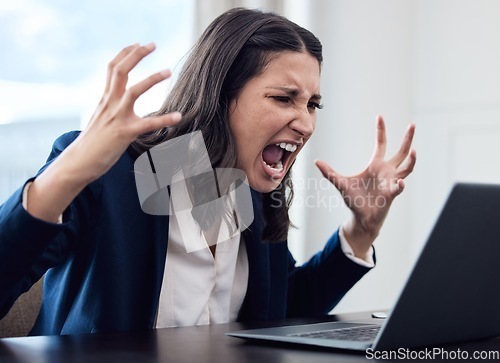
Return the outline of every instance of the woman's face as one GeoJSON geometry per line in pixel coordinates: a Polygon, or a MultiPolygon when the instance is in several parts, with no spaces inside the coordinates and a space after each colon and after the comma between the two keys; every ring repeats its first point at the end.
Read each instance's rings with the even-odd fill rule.
{"type": "Polygon", "coordinates": [[[250,186],[260,192],[269,192],[276,189],[288,171],[296,157],[314,131],[316,120],[316,110],[320,102],[320,66],[318,60],[310,54],[289,51],[282,53],[269,62],[264,72],[247,83],[236,98],[231,101],[229,112],[229,124],[236,142],[237,154],[237,166],[247,174],[250,186]]]}

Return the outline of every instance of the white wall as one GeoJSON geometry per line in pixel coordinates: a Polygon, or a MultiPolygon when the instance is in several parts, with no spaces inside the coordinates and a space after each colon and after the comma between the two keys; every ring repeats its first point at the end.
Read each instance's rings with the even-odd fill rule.
{"type": "MultiPolygon", "coordinates": [[[[412,60],[413,56],[412,37],[412,3],[404,1],[314,1],[312,29],[323,41],[325,58],[322,79],[322,91],[325,107],[320,113],[316,133],[310,143],[310,156],[312,160],[319,158],[327,161],[340,173],[350,175],[361,172],[367,164],[372,154],[375,141],[375,116],[382,113],[386,121],[388,136],[388,156],[396,151],[405,129],[412,118],[412,60]]],[[[397,292],[397,287],[401,285],[408,265],[409,235],[411,228],[411,193],[404,193],[395,203],[376,244],[378,266],[365,277],[339,305],[335,312],[362,310],[387,307],[397,292]]],[[[326,196],[338,207],[325,207],[321,202],[319,208],[307,208],[307,220],[304,227],[307,231],[306,256],[320,249],[325,240],[348,216],[348,210],[340,204],[340,197],[333,187],[327,189],[323,183],[319,189],[307,191],[319,196],[318,200],[326,196]]],[[[309,176],[319,177],[319,171],[309,162],[309,176]]],[[[411,177],[408,181],[408,190],[412,185],[411,177]]]]}
{"type": "MultiPolygon", "coordinates": [[[[397,150],[406,127],[411,120],[418,126],[414,145],[418,153],[416,170],[407,180],[407,189],[395,202],[376,244],[378,266],[352,289],[333,312],[357,311],[391,307],[436,217],[453,182],[460,180],[500,183],[500,89],[500,2],[492,0],[469,1],[445,0],[400,1],[396,0],[312,0],[311,5],[311,28],[323,42],[325,59],[322,83],[325,107],[321,112],[316,133],[310,142],[306,163],[308,177],[320,175],[312,166],[312,159],[323,158],[342,174],[353,174],[362,170],[371,156],[375,138],[374,119],[380,112],[385,118],[388,131],[388,157],[397,150]]],[[[305,257],[320,249],[327,237],[347,216],[346,208],[306,208],[306,220],[300,224],[307,241],[303,248],[305,257]]],[[[334,198],[338,195],[333,189],[317,191],[310,187],[306,193],[334,198]]]]}
{"type": "MultiPolygon", "coordinates": [[[[500,2],[494,0],[460,1],[420,1],[415,10],[415,20],[420,25],[415,35],[415,61],[414,114],[419,123],[421,137],[417,139],[421,162],[420,171],[416,175],[414,193],[420,198],[415,198],[416,223],[425,226],[431,224],[453,181],[467,181],[500,183],[500,21],[500,2]]],[[[418,249],[420,241],[425,238],[423,229],[417,229],[413,245],[418,249]]]]}

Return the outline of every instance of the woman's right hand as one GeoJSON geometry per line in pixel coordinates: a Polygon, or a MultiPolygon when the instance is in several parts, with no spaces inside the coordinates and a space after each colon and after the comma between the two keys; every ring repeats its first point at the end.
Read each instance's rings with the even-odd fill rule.
{"type": "Polygon", "coordinates": [[[86,165],[85,174],[90,182],[104,174],[118,159],[132,142],[141,134],[168,126],[172,126],[180,121],[181,117],[180,113],[176,112],[164,115],[144,118],[135,114],[134,109],[135,101],[154,85],[170,77],[170,70],[156,73],[127,89],[128,77],[129,72],[144,58],[155,49],[154,43],[143,46],[132,45],[124,49],[109,63],[105,90],[102,98],[87,127],[75,141],[75,145],[82,149],[81,158],[81,164],[86,165]]]}
{"type": "Polygon", "coordinates": [[[125,48],[109,63],[105,91],[97,108],[87,126],[73,143],[65,149],[57,159],[42,173],[38,176],[30,187],[27,208],[28,212],[38,218],[48,221],[55,222],[71,202],[86,185],[100,177],[114,165],[130,144],[141,134],[168,126],[176,125],[181,119],[180,113],[176,112],[163,115],[143,118],[135,114],[134,109],[135,101],[154,85],[170,77],[170,71],[163,71],[152,75],[131,87],[127,88],[128,74],[141,60],[152,52],[156,47],[151,43],[143,46],[133,45],[125,48]]]}

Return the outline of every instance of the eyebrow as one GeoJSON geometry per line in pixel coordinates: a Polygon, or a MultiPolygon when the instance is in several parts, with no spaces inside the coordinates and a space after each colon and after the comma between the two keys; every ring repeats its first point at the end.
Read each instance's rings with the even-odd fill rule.
{"type": "MultiPolygon", "coordinates": [[[[276,87],[270,86],[272,87],[265,87],[268,88],[273,89],[280,90],[290,95],[291,96],[296,97],[299,95],[299,91],[297,88],[287,87],[276,87]]],[[[311,95],[312,100],[313,99],[320,100],[322,99],[322,96],[319,94],[315,94],[311,95]]]]}

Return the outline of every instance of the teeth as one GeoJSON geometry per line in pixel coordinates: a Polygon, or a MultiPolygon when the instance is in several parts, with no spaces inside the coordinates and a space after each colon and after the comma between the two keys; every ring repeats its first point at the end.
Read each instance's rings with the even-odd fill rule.
{"type": "Polygon", "coordinates": [[[281,161],[276,162],[278,163],[273,164],[273,166],[266,164],[266,166],[272,170],[277,172],[281,172],[283,169],[283,165],[281,161]]]}
{"type": "Polygon", "coordinates": [[[297,147],[298,146],[290,143],[288,143],[282,142],[275,145],[289,152],[293,152],[296,151],[297,147]]]}

